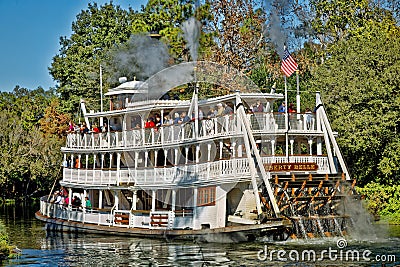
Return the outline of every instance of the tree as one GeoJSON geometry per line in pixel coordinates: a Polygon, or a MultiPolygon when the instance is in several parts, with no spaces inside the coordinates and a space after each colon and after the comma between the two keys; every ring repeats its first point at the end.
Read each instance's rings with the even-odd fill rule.
{"type": "Polygon", "coordinates": [[[211,10],[213,17],[207,26],[207,31],[212,32],[215,40],[214,48],[212,47],[211,52],[207,59],[228,66],[232,67],[244,73],[248,73],[256,58],[256,56],[262,48],[264,43],[263,29],[262,28],[265,22],[265,17],[261,10],[256,8],[256,1],[234,0],[236,1],[220,0],[216,0],[211,3],[211,10]]]}
{"type": "Polygon", "coordinates": [[[58,173],[61,162],[61,156],[60,147],[64,140],[50,134],[45,137],[43,132],[39,129],[39,121],[46,120],[45,110],[55,96],[52,91],[45,91],[41,88],[34,90],[17,87],[13,93],[0,93],[0,106],[2,109],[0,116],[0,184],[3,198],[25,198],[37,193],[46,191],[58,173]]]}
{"type": "Polygon", "coordinates": [[[87,10],[83,10],[77,15],[77,19],[72,25],[72,34],[69,38],[65,37],[60,38],[61,49],[59,54],[55,56],[49,69],[53,79],[59,83],[57,90],[63,103],[70,111],[75,111],[81,98],[92,101],[99,106],[99,86],[99,67],[109,49],[115,45],[127,41],[131,33],[130,27],[131,23],[128,11],[122,10],[119,6],[115,6],[111,3],[99,7],[95,4],[89,4],[87,10]]]}
{"type": "Polygon", "coordinates": [[[327,110],[330,115],[332,127],[340,133],[338,141],[352,173],[363,184],[375,179],[384,184],[398,183],[398,177],[400,173],[400,152],[399,148],[400,112],[400,77],[399,73],[400,65],[400,56],[398,52],[400,48],[400,30],[394,21],[376,22],[371,21],[358,30],[360,34],[339,42],[333,46],[325,63],[316,69],[310,82],[312,90],[321,90],[323,95],[327,110]]]}

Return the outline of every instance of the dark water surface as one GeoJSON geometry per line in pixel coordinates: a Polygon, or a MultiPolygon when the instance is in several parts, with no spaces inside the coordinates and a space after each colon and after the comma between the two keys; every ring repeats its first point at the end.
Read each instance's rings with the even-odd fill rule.
{"type": "Polygon", "coordinates": [[[275,243],[261,240],[255,242],[235,244],[230,243],[220,244],[187,242],[94,235],[55,233],[46,233],[43,223],[34,218],[35,208],[28,208],[20,206],[2,206],[0,210],[0,218],[6,226],[12,244],[22,250],[21,257],[1,263],[5,266],[400,266],[400,226],[388,226],[376,225],[370,229],[363,229],[362,234],[370,236],[348,237],[344,239],[339,237],[322,239],[288,241],[275,243]]]}

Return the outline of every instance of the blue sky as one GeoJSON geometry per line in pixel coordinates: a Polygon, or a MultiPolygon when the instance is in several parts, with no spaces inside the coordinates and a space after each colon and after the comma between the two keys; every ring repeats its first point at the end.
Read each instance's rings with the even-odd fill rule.
{"type": "MultiPolygon", "coordinates": [[[[58,53],[60,48],[59,39],[62,36],[70,37],[72,22],[76,20],[76,16],[83,10],[87,8],[88,4],[95,2],[102,5],[111,1],[100,0],[96,1],[76,0],[0,0],[0,92],[11,91],[18,85],[30,89],[35,89],[40,86],[46,89],[56,86],[47,70],[50,65],[54,56],[58,53]]],[[[146,4],[148,0],[113,0],[114,5],[119,5],[124,9],[131,7],[136,10],[139,10],[141,6],[146,4]]]]}

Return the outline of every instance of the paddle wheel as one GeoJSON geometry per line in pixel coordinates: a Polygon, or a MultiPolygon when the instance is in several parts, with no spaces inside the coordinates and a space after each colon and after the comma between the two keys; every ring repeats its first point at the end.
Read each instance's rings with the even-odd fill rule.
{"type": "MultiPolygon", "coordinates": [[[[281,215],[291,220],[293,224],[292,238],[310,238],[319,237],[342,236],[346,235],[349,228],[353,226],[350,210],[354,210],[354,205],[360,205],[359,198],[354,189],[355,184],[355,180],[351,183],[345,179],[344,175],[340,176],[316,175],[275,175],[272,184],[275,198],[281,215]]],[[[264,215],[266,219],[272,215],[267,212],[271,210],[266,192],[261,192],[260,196],[265,209],[264,215]]]]}

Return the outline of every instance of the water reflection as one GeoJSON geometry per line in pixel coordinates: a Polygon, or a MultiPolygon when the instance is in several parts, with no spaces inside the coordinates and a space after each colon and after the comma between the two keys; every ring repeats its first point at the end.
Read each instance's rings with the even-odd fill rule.
{"type": "MultiPolygon", "coordinates": [[[[323,250],[331,249],[340,251],[337,246],[338,238],[320,239],[271,243],[261,240],[257,242],[236,244],[217,244],[159,240],[122,237],[60,233],[46,233],[42,223],[33,218],[34,209],[10,206],[1,208],[1,214],[0,218],[5,224],[9,233],[11,242],[19,247],[24,252],[20,258],[11,260],[2,264],[6,266],[272,266],[299,266],[298,263],[289,259],[289,252],[296,251],[300,254],[305,251],[315,251],[317,258],[323,250]],[[277,260],[278,252],[284,250],[286,261],[277,260]]],[[[374,255],[395,255],[397,263],[387,261],[385,266],[394,266],[400,263],[400,227],[391,227],[389,236],[381,235],[377,238],[365,240],[359,239],[351,239],[345,240],[348,245],[341,250],[345,252],[349,250],[363,252],[369,249],[374,255]]],[[[301,261],[300,266],[383,266],[382,262],[357,260],[332,260],[327,257],[322,261],[301,261]]]]}

